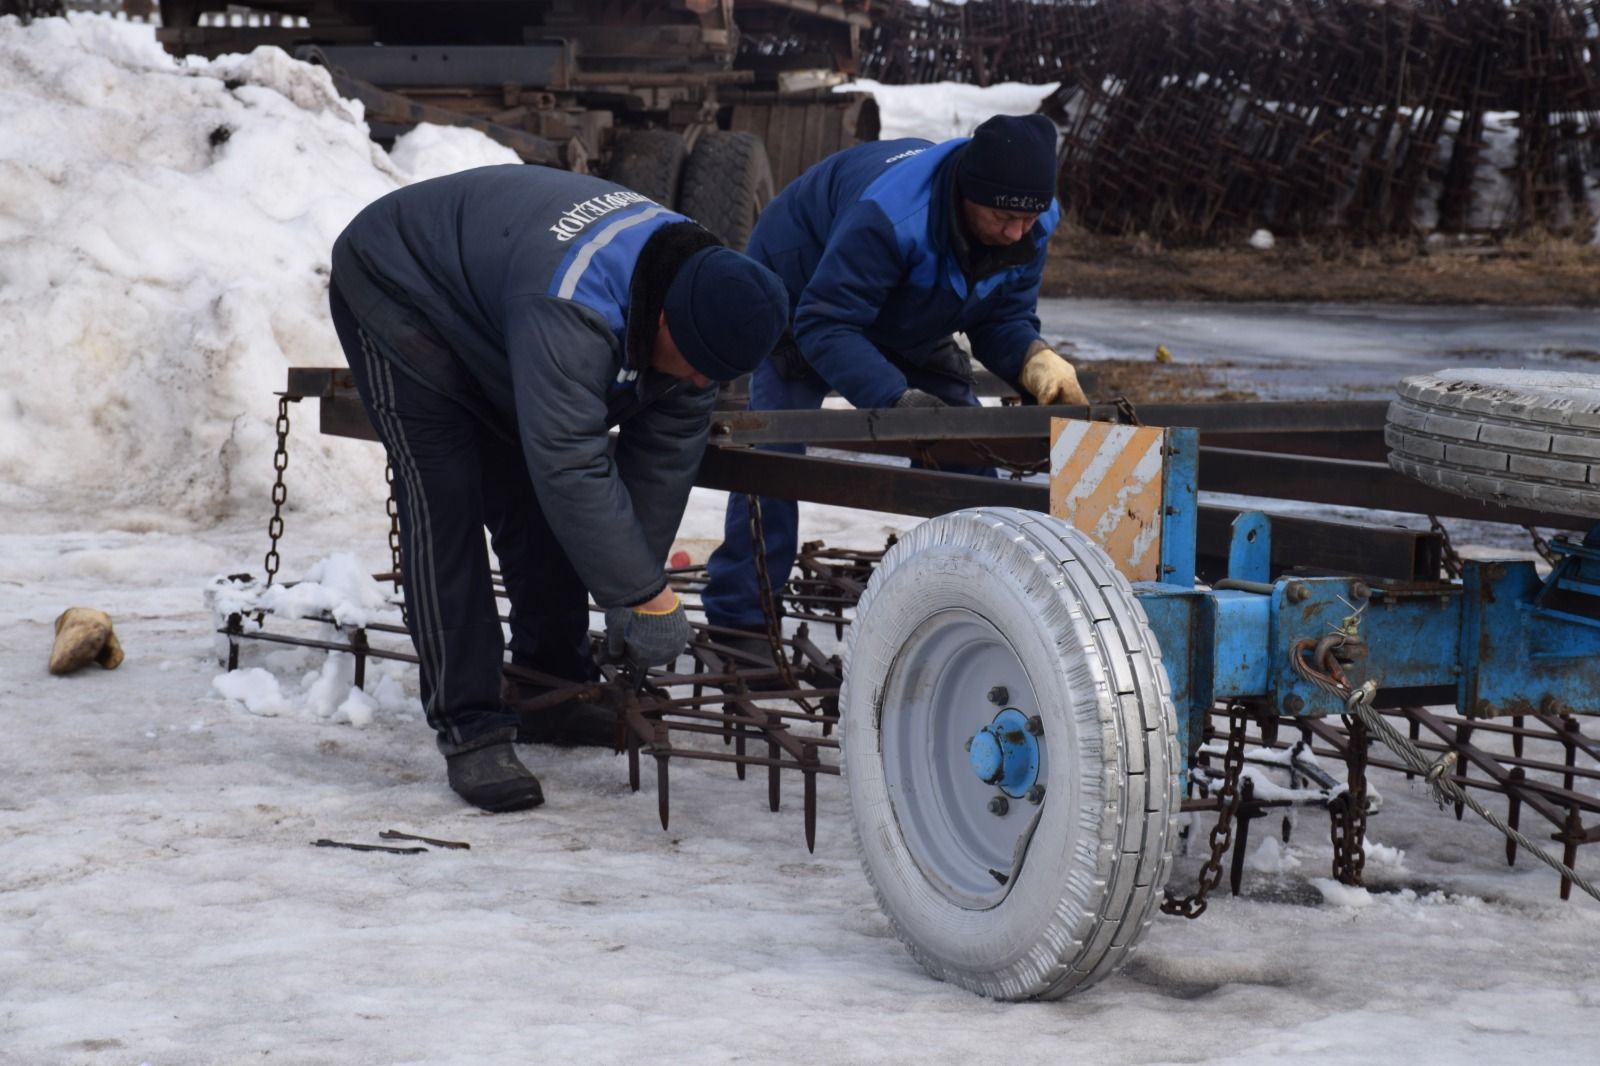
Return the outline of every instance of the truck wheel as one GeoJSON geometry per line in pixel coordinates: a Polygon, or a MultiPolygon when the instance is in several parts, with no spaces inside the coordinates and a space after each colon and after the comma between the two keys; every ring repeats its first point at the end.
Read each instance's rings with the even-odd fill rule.
{"type": "Polygon", "coordinates": [[[1036,512],[984,507],[952,513],[917,526],[887,553],[861,599],[849,638],[841,706],[841,749],[857,849],[880,904],[911,954],[934,976],[996,999],[1056,998],[1103,978],[1124,962],[1154,917],[1166,881],[1179,806],[1174,714],[1158,646],[1131,588],[1100,549],[1074,528],[1036,512]]]}
{"type": "Polygon", "coordinates": [[[703,225],[732,249],[743,251],[759,213],[774,196],[774,183],[768,155],[760,138],[753,133],[718,131],[705,132],[698,139],[685,166],[682,194],[678,207],[679,211],[703,225]]]}
{"type": "Polygon", "coordinates": [[[1572,515],[1600,517],[1600,375],[1561,371],[1464,369],[1406,378],[1389,409],[1385,435],[1391,467],[1429,485],[1471,498],[1572,515]]]}
{"type": "Polygon", "coordinates": [[[684,139],[680,134],[665,130],[628,130],[617,136],[606,177],[650,198],[661,205],[671,208],[677,200],[686,155],[684,139]]]}

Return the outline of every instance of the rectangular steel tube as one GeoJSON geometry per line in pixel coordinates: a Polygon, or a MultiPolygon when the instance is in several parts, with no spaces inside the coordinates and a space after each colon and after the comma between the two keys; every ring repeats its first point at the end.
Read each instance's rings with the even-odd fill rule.
{"type": "MultiPolygon", "coordinates": [[[[775,443],[840,444],[856,441],[915,440],[965,438],[1048,438],[1051,417],[1117,419],[1117,407],[1100,403],[1089,407],[957,407],[877,410],[719,411],[714,418],[711,437],[715,443],[741,445],[775,443]]],[[[1142,424],[1162,426],[1190,426],[1209,433],[1302,433],[1382,430],[1387,405],[1380,401],[1336,401],[1328,402],[1152,404],[1138,408],[1142,424]]]]}
{"type": "Polygon", "coordinates": [[[1563,529],[1588,530],[1594,519],[1504,506],[1473,500],[1426,486],[1382,463],[1210,447],[1201,449],[1200,470],[1201,490],[1420,514],[1432,514],[1482,521],[1547,526],[1563,529]]]}

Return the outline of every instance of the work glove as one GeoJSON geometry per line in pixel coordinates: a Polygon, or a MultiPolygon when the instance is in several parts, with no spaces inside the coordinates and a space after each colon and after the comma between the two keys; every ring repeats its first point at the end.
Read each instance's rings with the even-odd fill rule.
{"type": "Polygon", "coordinates": [[[647,612],[636,608],[622,607],[608,609],[605,613],[607,651],[611,659],[627,661],[641,667],[670,664],[682,653],[691,638],[692,630],[681,600],[674,596],[673,607],[663,612],[647,612]]]}
{"type": "Polygon", "coordinates": [[[1074,367],[1051,348],[1039,344],[1025,360],[1020,375],[1021,384],[1042,405],[1085,405],[1089,402],[1079,383],[1074,367]]]}
{"type": "Polygon", "coordinates": [[[96,662],[105,669],[115,669],[124,659],[123,651],[113,630],[110,616],[98,609],[74,607],[63,612],[55,622],[55,639],[48,665],[49,672],[60,675],[70,673],[92,662],[96,662]]]}
{"type": "Polygon", "coordinates": [[[945,402],[932,394],[915,388],[909,388],[897,398],[894,404],[895,408],[933,408],[947,406],[945,402]]]}

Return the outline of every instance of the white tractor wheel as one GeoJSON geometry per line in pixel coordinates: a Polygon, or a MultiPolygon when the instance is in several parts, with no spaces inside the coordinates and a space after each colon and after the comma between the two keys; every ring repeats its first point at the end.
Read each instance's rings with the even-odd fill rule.
{"type": "Polygon", "coordinates": [[[1055,998],[1102,978],[1125,961],[1156,913],[1167,877],[1179,806],[1174,712],[1156,640],[1130,586],[1100,549],[1069,525],[1036,512],[984,507],[938,517],[912,530],[887,553],[861,599],[848,643],[841,711],[843,761],[857,845],[869,880],[900,939],[931,975],[998,999],[1055,998]]]}
{"type": "Polygon", "coordinates": [[[1600,517],[1600,375],[1561,371],[1464,369],[1406,378],[1389,409],[1385,435],[1391,467],[1431,486],[1475,499],[1572,515],[1600,517]]]}

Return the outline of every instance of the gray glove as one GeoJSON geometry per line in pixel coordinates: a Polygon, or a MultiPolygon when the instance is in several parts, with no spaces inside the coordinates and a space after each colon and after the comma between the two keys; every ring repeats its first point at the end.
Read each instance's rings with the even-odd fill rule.
{"type": "Polygon", "coordinates": [[[605,613],[607,651],[613,660],[625,659],[639,666],[668,665],[683,652],[693,634],[681,600],[669,612],[653,614],[626,607],[608,609],[605,613]]]}
{"type": "Polygon", "coordinates": [[[948,406],[945,402],[932,394],[915,388],[909,388],[895,400],[894,408],[931,408],[948,406]]]}

